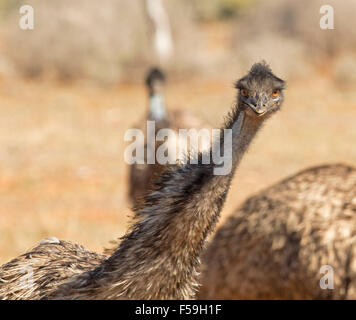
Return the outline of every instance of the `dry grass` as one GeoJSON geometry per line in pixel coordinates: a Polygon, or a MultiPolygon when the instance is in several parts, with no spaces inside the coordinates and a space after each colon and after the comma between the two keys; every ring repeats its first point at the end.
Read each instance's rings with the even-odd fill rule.
{"type": "Polygon", "coordinates": [[[356,8],[356,2],[347,0],[331,0],[327,2],[320,0],[276,0],[266,1],[258,0],[255,6],[251,6],[235,21],[234,52],[235,59],[244,65],[248,65],[257,60],[264,59],[278,66],[278,72],[289,77],[306,77],[315,69],[335,73],[338,83],[348,83],[355,84],[353,75],[356,71],[355,65],[344,58],[345,54],[356,60],[356,22],[354,15],[356,8]],[[334,30],[321,30],[320,25],[320,19],[323,15],[319,13],[321,6],[327,4],[334,8],[334,30]],[[340,75],[339,68],[348,70],[340,75]]]}
{"type": "MultiPolygon", "coordinates": [[[[356,8],[356,2],[348,0],[330,0],[329,4],[333,6],[335,15],[335,30],[321,30],[319,23],[321,16],[319,11],[325,0],[275,0],[271,1],[253,0],[228,0],[196,1],[164,0],[170,18],[175,48],[174,57],[163,66],[172,74],[189,77],[193,74],[217,77],[222,74],[242,72],[244,67],[258,60],[265,59],[276,66],[276,72],[285,77],[307,77],[316,70],[326,72],[334,77],[336,86],[355,86],[356,60],[356,23],[353,15],[356,8]],[[223,19],[228,16],[232,19],[223,19]]],[[[141,75],[148,66],[159,62],[152,45],[153,27],[149,22],[143,1],[103,0],[99,7],[96,0],[64,0],[58,1],[36,0],[4,0],[0,7],[0,53],[0,74],[5,75],[13,74],[61,80],[80,79],[90,80],[103,84],[115,84],[120,81],[141,81],[141,75]],[[35,10],[35,29],[29,33],[18,28],[18,7],[24,3],[32,5],[35,10]]]]}
{"type": "MultiPolygon", "coordinates": [[[[145,93],[140,85],[121,85],[115,88],[103,88],[81,83],[71,85],[3,79],[0,88],[0,264],[26,250],[48,236],[55,236],[80,243],[91,249],[99,251],[112,239],[125,233],[130,212],[126,198],[126,166],[123,160],[123,132],[144,115],[145,93]]],[[[311,165],[332,162],[342,162],[356,164],[356,128],[356,93],[351,91],[338,91],[324,78],[314,78],[304,82],[289,83],[284,110],[266,125],[244,159],[236,176],[223,213],[223,218],[247,196],[298,170],[311,165]]],[[[171,80],[167,94],[168,106],[187,108],[218,126],[234,99],[233,79],[198,79],[182,82],[171,80]]]]}
{"type": "MultiPolygon", "coordinates": [[[[159,62],[152,45],[153,41],[153,27],[149,20],[146,12],[145,1],[109,0],[102,0],[99,6],[97,0],[62,0],[58,1],[36,0],[17,0],[17,5],[6,6],[7,10],[0,8],[0,16],[2,11],[6,12],[6,17],[0,21],[0,43],[4,42],[3,55],[16,74],[29,77],[55,78],[64,81],[75,79],[90,79],[99,83],[112,84],[122,80],[135,80],[138,74],[142,73],[148,64],[155,64],[159,62]],[[21,4],[31,5],[34,9],[35,15],[35,25],[32,31],[23,31],[18,26],[19,15],[18,10],[21,4]]],[[[177,0],[172,0],[165,3],[169,17],[174,38],[175,52],[174,62],[166,67],[176,71],[186,70],[199,59],[199,32],[195,25],[190,3],[177,0]],[[195,50],[191,52],[186,49],[194,46],[195,50]]],[[[2,70],[0,64],[0,72],[7,73],[2,70]]]]}

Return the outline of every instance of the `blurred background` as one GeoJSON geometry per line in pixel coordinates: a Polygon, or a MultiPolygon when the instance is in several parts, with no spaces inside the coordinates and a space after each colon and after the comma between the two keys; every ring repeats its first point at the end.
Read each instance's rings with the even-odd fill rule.
{"type": "Polygon", "coordinates": [[[148,67],[159,64],[169,76],[166,98],[168,108],[180,108],[189,110],[215,127],[219,127],[226,113],[235,101],[234,81],[245,73],[253,63],[263,59],[270,64],[275,74],[288,81],[284,109],[263,128],[239,168],[222,215],[222,222],[234,208],[250,195],[287,176],[309,166],[334,162],[356,165],[356,2],[348,0],[208,0],[100,0],[26,0],[0,0],[0,264],[5,262],[33,246],[45,237],[52,236],[80,243],[92,250],[101,251],[111,240],[125,234],[132,211],[127,200],[127,167],[124,161],[124,132],[138,122],[146,112],[147,98],[142,80],[148,67]],[[20,30],[19,25],[19,9],[24,3],[34,7],[35,21],[34,30],[20,30]],[[319,8],[326,3],[334,7],[334,30],[321,30],[319,8]]]}

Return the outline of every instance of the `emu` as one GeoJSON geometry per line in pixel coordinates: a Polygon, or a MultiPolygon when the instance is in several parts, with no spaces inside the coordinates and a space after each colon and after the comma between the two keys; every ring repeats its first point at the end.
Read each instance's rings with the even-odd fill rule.
{"type": "MultiPolygon", "coordinates": [[[[232,142],[231,149],[223,151],[231,153],[232,170],[227,175],[215,175],[215,170],[222,164],[208,163],[188,164],[164,171],[161,175],[154,190],[147,194],[142,205],[136,208],[134,223],[111,256],[101,255],[87,250],[81,246],[54,238],[43,241],[33,249],[0,267],[0,298],[5,299],[193,299],[198,286],[198,269],[200,265],[200,257],[207,237],[213,230],[218,220],[236,169],[251,142],[265,121],[281,108],[283,100],[284,81],[274,75],[268,65],[262,62],[254,64],[247,75],[240,79],[236,85],[238,90],[237,103],[230,112],[222,129],[231,129],[232,142]],[[24,285],[24,275],[22,271],[24,267],[31,270],[32,277],[29,285],[24,285]]],[[[214,142],[223,147],[225,135],[221,135],[220,139],[214,142]]],[[[203,154],[197,154],[200,159],[203,154]]]]}
{"type": "Polygon", "coordinates": [[[218,230],[203,256],[202,285],[198,294],[199,299],[356,299],[356,168],[341,164],[336,164],[308,168],[262,191],[246,200],[218,230]],[[334,289],[330,290],[320,287],[320,281],[323,276],[322,266],[329,266],[333,268],[333,280],[334,289]]]}

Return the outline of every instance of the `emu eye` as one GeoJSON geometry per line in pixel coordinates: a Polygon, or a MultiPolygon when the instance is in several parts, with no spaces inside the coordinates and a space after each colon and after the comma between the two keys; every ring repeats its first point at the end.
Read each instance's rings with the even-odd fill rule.
{"type": "Polygon", "coordinates": [[[241,95],[244,97],[248,97],[249,95],[247,90],[246,89],[242,89],[241,91],[241,95]]]}
{"type": "Polygon", "coordinates": [[[280,92],[279,91],[278,89],[274,89],[272,93],[272,97],[275,98],[277,98],[278,97],[280,92]]]}

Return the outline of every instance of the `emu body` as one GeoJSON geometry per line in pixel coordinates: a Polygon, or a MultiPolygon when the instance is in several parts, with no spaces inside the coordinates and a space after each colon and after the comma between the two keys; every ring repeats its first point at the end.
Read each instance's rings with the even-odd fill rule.
{"type": "Polygon", "coordinates": [[[201,299],[356,299],[356,168],[345,165],[327,165],[307,169],[272,186],[249,198],[238,208],[233,213],[219,229],[216,233],[203,256],[202,287],[197,296],[201,299]],[[334,289],[321,288],[320,281],[325,274],[322,266],[330,266],[333,270],[334,289]]]}

